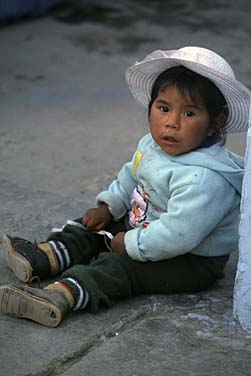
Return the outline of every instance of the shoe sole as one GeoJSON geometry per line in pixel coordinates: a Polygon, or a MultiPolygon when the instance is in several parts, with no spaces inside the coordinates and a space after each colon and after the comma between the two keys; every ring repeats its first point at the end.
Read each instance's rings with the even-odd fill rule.
{"type": "Polygon", "coordinates": [[[54,327],[58,326],[62,319],[62,315],[59,309],[52,303],[15,287],[6,285],[0,287],[0,310],[4,313],[14,317],[28,319],[48,327],[54,327]]]}
{"type": "Polygon", "coordinates": [[[3,235],[2,241],[3,243],[3,247],[4,255],[6,262],[8,266],[13,272],[18,279],[23,282],[29,282],[32,277],[32,274],[33,270],[28,260],[17,252],[15,250],[12,245],[10,240],[7,235],[3,235]]]}

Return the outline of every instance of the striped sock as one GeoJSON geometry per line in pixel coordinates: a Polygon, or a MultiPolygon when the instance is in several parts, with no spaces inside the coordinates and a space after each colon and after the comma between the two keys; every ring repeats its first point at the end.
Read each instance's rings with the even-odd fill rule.
{"type": "Polygon", "coordinates": [[[74,298],[75,304],[73,308],[72,309],[73,311],[80,310],[84,309],[88,303],[89,301],[89,295],[88,291],[79,284],[78,281],[72,278],[68,277],[69,278],[65,278],[59,282],[55,282],[56,284],[60,284],[60,283],[68,285],[72,292],[74,298]]]}
{"type": "Polygon", "coordinates": [[[58,261],[59,267],[59,271],[61,272],[67,269],[71,266],[71,260],[70,255],[68,250],[65,246],[61,241],[49,241],[48,243],[52,246],[54,250],[58,261]]]}

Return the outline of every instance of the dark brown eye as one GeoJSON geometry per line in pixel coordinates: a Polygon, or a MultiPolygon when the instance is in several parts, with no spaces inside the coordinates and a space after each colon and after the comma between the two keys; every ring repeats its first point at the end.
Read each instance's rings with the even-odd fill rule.
{"type": "Polygon", "coordinates": [[[161,106],[160,109],[161,112],[169,112],[169,108],[166,106],[161,106]]]}
{"type": "Polygon", "coordinates": [[[190,117],[194,116],[194,113],[190,111],[186,111],[185,114],[186,116],[190,117]]]}

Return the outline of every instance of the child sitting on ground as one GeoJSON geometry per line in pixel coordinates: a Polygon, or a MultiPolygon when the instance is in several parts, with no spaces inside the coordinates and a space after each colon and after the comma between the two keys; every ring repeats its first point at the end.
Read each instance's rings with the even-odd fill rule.
{"type": "Polygon", "coordinates": [[[186,47],[177,50],[155,51],[127,70],[127,82],[135,98],[148,109],[150,132],[141,139],[131,162],[125,164],[107,190],[98,194],[95,208],[89,209],[80,219],[68,221],[62,229],[51,233],[46,242],[34,243],[24,239],[4,235],[3,240],[5,258],[9,267],[20,281],[28,282],[37,276],[42,280],[61,275],[58,280],[42,289],[28,286],[5,285],[0,287],[0,311],[12,316],[30,319],[41,324],[53,327],[58,325],[66,313],[72,310],[88,310],[96,313],[101,306],[110,306],[114,300],[129,298],[139,294],[180,293],[200,291],[210,287],[224,275],[223,270],[231,252],[238,248],[238,218],[244,168],[243,159],[224,148],[225,134],[247,130],[250,99],[250,91],[236,80],[232,69],[224,59],[210,50],[198,47],[186,47]]]}

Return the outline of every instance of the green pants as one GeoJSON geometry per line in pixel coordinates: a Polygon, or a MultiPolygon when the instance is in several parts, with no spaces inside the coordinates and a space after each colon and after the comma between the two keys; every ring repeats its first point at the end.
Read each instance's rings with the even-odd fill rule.
{"type": "MultiPolygon", "coordinates": [[[[223,270],[228,258],[229,257],[203,257],[194,255],[190,253],[173,258],[154,262],[149,261],[145,262],[141,262],[133,260],[126,254],[116,254],[108,251],[103,236],[88,232],[75,226],[67,225],[62,232],[52,233],[47,240],[58,240],[63,242],[67,248],[73,260],[73,266],[62,273],[62,278],[70,277],[76,279],[80,285],[88,291],[90,299],[87,308],[92,312],[97,312],[100,306],[110,306],[114,300],[129,298],[141,294],[164,294],[194,292],[206,289],[213,285],[217,279],[224,277],[223,270]]],[[[125,231],[129,229],[122,220],[121,222],[112,222],[107,229],[114,235],[120,231],[125,231]]]]}

